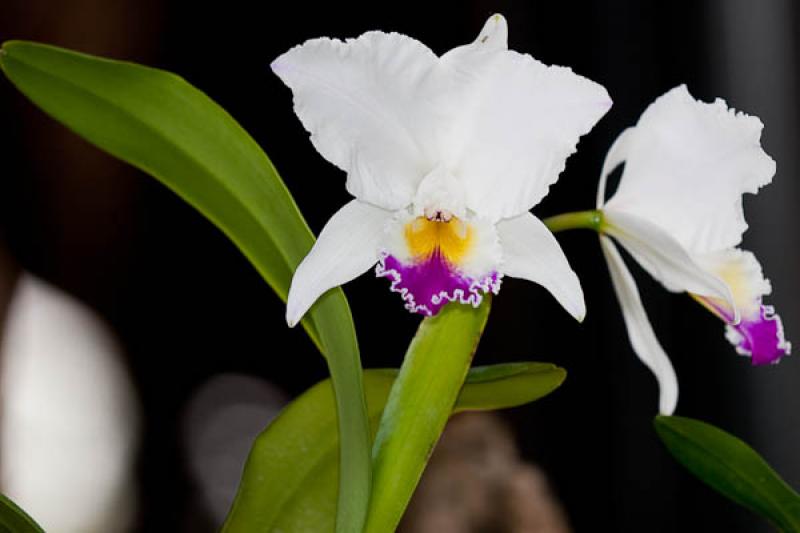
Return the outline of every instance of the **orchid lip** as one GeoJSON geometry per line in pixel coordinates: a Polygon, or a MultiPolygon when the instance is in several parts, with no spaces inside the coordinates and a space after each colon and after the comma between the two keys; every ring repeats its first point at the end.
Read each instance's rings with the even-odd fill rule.
{"type": "Polygon", "coordinates": [[[377,277],[386,277],[392,281],[390,290],[400,293],[409,311],[429,316],[435,315],[446,303],[454,301],[475,306],[480,305],[483,295],[489,292],[498,293],[502,276],[495,267],[497,262],[492,253],[491,239],[487,240],[484,227],[479,227],[477,222],[464,220],[443,209],[427,209],[424,216],[401,215],[395,224],[387,229],[389,235],[393,237],[391,246],[380,253],[376,273],[377,277]]]}
{"type": "Polygon", "coordinates": [[[441,254],[434,254],[427,261],[417,264],[406,265],[390,254],[383,253],[376,268],[376,276],[389,278],[391,282],[390,291],[399,293],[405,302],[405,308],[411,312],[431,316],[436,315],[444,305],[450,302],[459,302],[477,307],[481,304],[484,293],[498,294],[502,281],[502,274],[494,271],[480,278],[471,278],[458,273],[444,258],[441,254]]]}
{"type": "Polygon", "coordinates": [[[754,366],[778,362],[782,357],[791,354],[791,343],[785,339],[782,321],[772,306],[762,304],[759,300],[753,311],[742,315],[742,319],[738,323],[734,323],[732,314],[721,305],[708,298],[692,295],[693,298],[719,318],[726,322],[726,337],[740,355],[749,356],[754,366]]]}

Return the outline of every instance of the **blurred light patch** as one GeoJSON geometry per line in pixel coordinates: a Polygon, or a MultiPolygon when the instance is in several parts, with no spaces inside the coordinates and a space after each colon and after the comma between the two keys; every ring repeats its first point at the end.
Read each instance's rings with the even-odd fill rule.
{"type": "Polygon", "coordinates": [[[129,531],[135,514],[136,496],[133,468],[138,436],[139,408],[130,379],[123,365],[120,350],[111,332],[89,309],[61,291],[29,275],[22,275],[10,305],[0,358],[0,393],[2,397],[2,416],[0,420],[0,481],[3,491],[30,513],[48,533],[111,533],[129,531]]]}
{"type": "Polygon", "coordinates": [[[509,429],[498,415],[493,413],[468,412],[454,416],[448,423],[440,441],[435,448],[428,466],[399,528],[400,533],[569,533],[571,528],[561,503],[553,492],[543,470],[520,457],[514,437],[509,429]]]}
{"type": "Polygon", "coordinates": [[[184,435],[189,464],[199,501],[195,502],[212,521],[215,529],[221,526],[234,499],[244,465],[254,440],[278,414],[288,401],[288,397],[276,387],[268,382],[251,376],[230,373],[216,376],[200,386],[188,404],[185,416],[184,435]]]}

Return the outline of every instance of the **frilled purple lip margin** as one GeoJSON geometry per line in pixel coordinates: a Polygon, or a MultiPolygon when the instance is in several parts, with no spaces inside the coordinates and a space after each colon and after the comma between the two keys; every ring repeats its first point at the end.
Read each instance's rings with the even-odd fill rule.
{"type": "Polygon", "coordinates": [[[772,306],[761,305],[758,316],[753,318],[743,318],[739,324],[735,325],[729,324],[726,329],[726,337],[736,348],[737,352],[743,355],[751,356],[753,366],[771,363],[777,363],[782,357],[790,354],[792,344],[785,340],[782,322],[772,306]]]}
{"type": "Polygon", "coordinates": [[[746,356],[750,356],[752,364],[756,366],[771,363],[777,363],[782,357],[791,354],[791,343],[785,340],[782,322],[772,306],[762,305],[760,299],[757,303],[759,312],[743,316],[739,324],[733,324],[733,314],[710,299],[703,297],[696,297],[698,301],[704,305],[726,322],[726,338],[735,346],[737,353],[746,356]]]}
{"type": "Polygon", "coordinates": [[[452,268],[448,262],[439,254],[435,254],[425,261],[417,264],[406,265],[391,255],[383,253],[376,267],[376,277],[386,277],[392,281],[390,290],[400,293],[406,303],[405,307],[410,311],[432,317],[448,302],[456,301],[478,307],[483,299],[483,294],[490,292],[498,294],[503,277],[495,271],[480,279],[463,276],[452,268]]]}

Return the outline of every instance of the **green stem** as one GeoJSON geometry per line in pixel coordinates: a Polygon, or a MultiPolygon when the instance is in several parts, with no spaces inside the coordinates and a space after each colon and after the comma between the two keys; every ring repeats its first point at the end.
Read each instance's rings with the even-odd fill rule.
{"type": "Polygon", "coordinates": [[[598,210],[581,211],[565,213],[546,218],[543,221],[548,228],[554,233],[566,230],[577,229],[590,229],[598,232],[602,231],[605,223],[602,211],[598,210]]]}

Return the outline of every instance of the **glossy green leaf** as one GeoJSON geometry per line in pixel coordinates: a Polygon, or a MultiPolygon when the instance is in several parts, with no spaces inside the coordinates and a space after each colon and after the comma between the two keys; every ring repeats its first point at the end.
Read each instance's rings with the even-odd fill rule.
{"type": "Polygon", "coordinates": [[[0,495],[0,533],[44,533],[41,527],[29,516],[13,502],[4,495],[0,495]]]}
{"type": "MultiPolygon", "coordinates": [[[[228,533],[243,533],[275,531],[313,531],[322,533],[332,530],[338,476],[336,420],[330,381],[326,380],[314,386],[290,404],[270,426],[258,437],[250,453],[236,499],[222,531],[228,533]]],[[[563,369],[547,363],[513,363],[471,369],[457,402],[454,411],[499,409],[522,405],[550,393],[562,383],[566,374],[563,369]]],[[[364,384],[372,432],[376,431],[390,390],[398,374],[397,370],[367,370],[364,374],[364,384]]]]}
{"type": "Polygon", "coordinates": [[[672,455],[694,475],[731,500],[760,514],[784,531],[800,532],[800,496],[784,482],[757,452],[740,439],[710,424],[688,418],[672,416],[659,416],[654,420],[657,433],[672,455]]]}
{"type": "Polygon", "coordinates": [[[487,297],[478,309],[459,304],[448,304],[434,317],[423,320],[406,354],[397,379],[392,387],[373,446],[373,489],[365,531],[379,533],[395,531],[431,454],[452,411],[467,374],[489,313],[491,299],[487,297]]]}
{"type": "MultiPolygon", "coordinates": [[[[208,97],[175,74],[138,65],[104,59],[36,43],[13,41],[4,44],[0,53],[0,67],[17,88],[43,110],[93,144],[152,175],[205,215],[236,244],[276,293],[285,301],[293,271],[312,246],[314,238],[268,157],[232,117],[208,97]]],[[[330,290],[312,309],[303,325],[327,359],[341,416],[339,428],[343,436],[341,461],[348,476],[343,476],[338,529],[349,532],[361,529],[371,488],[369,431],[362,389],[360,360],[350,311],[341,289],[330,290]]]]}

